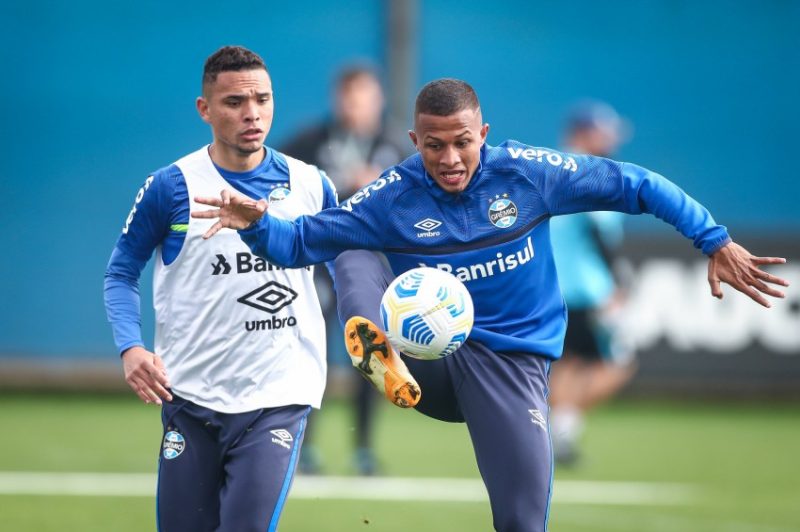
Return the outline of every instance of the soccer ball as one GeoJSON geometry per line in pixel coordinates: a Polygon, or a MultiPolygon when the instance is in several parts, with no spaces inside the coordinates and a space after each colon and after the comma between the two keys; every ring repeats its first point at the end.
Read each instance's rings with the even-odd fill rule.
{"type": "Polygon", "coordinates": [[[406,354],[418,359],[433,360],[450,355],[466,341],[473,325],[474,311],[472,299],[464,284],[450,274],[436,268],[422,267],[404,272],[389,285],[381,300],[380,313],[383,327],[392,346],[406,354]]]}

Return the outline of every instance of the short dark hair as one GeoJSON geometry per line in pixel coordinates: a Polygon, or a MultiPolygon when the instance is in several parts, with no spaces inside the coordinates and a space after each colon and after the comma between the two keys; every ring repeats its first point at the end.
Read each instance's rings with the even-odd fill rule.
{"type": "Polygon", "coordinates": [[[262,58],[257,54],[241,46],[224,46],[208,57],[205,63],[204,68],[202,82],[204,88],[209,84],[215,82],[220,73],[230,71],[237,71],[261,69],[267,70],[266,66],[262,58]]]}
{"type": "Polygon", "coordinates": [[[337,77],[336,84],[337,88],[340,90],[359,78],[368,78],[373,80],[380,85],[381,83],[379,75],[376,69],[367,65],[355,64],[357,65],[351,65],[342,70],[337,77]]]}
{"type": "Polygon", "coordinates": [[[420,114],[428,114],[436,116],[447,116],[466,109],[479,109],[479,104],[477,94],[469,84],[461,80],[450,78],[442,78],[427,83],[417,95],[415,107],[415,117],[420,114]]]}

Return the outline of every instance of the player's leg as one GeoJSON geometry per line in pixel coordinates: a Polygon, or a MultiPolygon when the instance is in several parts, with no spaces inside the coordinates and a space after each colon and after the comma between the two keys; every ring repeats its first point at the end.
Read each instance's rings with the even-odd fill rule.
{"type": "Polygon", "coordinates": [[[391,347],[379,325],[380,321],[379,312],[381,297],[393,278],[391,271],[375,253],[361,250],[354,250],[341,253],[335,261],[335,286],[339,316],[345,322],[345,343],[353,365],[391,401],[402,408],[416,405],[420,396],[420,389],[403,361],[391,347]]]}
{"type": "Polygon", "coordinates": [[[604,402],[617,393],[630,381],[635,374],[637,369],[635,350],[633,346],[620,332],[624,323],[624,315],[622,310],[615,306],[601,309],[594,313],[592,323],[592,330],[597,348],[598,356],[589,366],[587,370],[588,375],[586,387],[580,405],[583,411],[587,411],[597,405],[604,402]]]}
{"type": "MultiPolygon", "coordinates": [[[[419,386],[420,390],[425,390],[414,409],[428,417],[447,422],[464,422],[464,418],[459,409],[450,373],[446,363],[446,359],[434,360],[419,360],[399,352],[400,357],[419,386]]],[[[455,351],[449,358],[457,356],[459,351],[455,351]]]]}
{"type": "Polygon", "coordinates": [[[591,384],[592,365],[601,360],[592,325],[591,311],[587,309],[575,309],[568,312],[568,326],[565,338],[563,358],[553,363],[550,385],[551,391],[550,400],[551,408],[551,430],[554,455],[557,463],[565,465],[573,465],[579,458],[578,444],[584,428],[584,408],[586,396],[591,384]]]}
{"type": "Polygon", "coordinates": [[[164,430],[160,452],[157,494],[157,527],[160,532],[215,531],[219,524],[219,493],[222,476],[221,453],[218,443],[218,435],[214,429],[205,425],[212,420],[214,412],[175,396],[172,402],[165,402],[162,408],[162,421],[164,430]]]}
{"type": "Polygon", "coordinates": [[[552,458],[548,427],[547,380],[549,361],[535,355],[494,353],[481,345],[473,343],[466,346],[461,357],[452,359],[451,365],[459,404],[465,418],[474,447],[479,469],[488,490],[496,531],[539,532],[546,531],[552,483],[552,458]]]}
{"type": "MultiPolygon", "coordinates": [[[[362,345],[385,345],[388,350],[402,365],[403,369],[408,375],[407,380],[395,381],[405,383],[409,380],[419,390],[426,389],[425,394],[416,393],[400,394],[390,397],[390,393],[384,393],[390,400],[399,406],[412,406],[421,413],[438,420],[450,422],[463,422],[464,418],[459,409],[456,397],[454,384],[448,361],[460,358],[459,352],[464,346],[448,357],[437,360],[424,360],[416,359],[394,351],[389,344],[382,331],[373,323],[357,317],[351,319],[348,323],[366,324],[371,334],[370,340],[363,343],[352,342],[352,347],[347,347],[357,353],[362,351],[362,345]],[[416,401],[415,405],[406,403],[406,397],[410,397],[416,401]]],[[[383,388],[376,384],[377,388],[383,392],[383,388]]],[[[377,363],[373,358],[373,368],[377,363]]],[[[401,392],[407,389],[399,388],[401,392]]],[[[390,389],[387,384],[386,390],[390,389]]]]}
{"type": "Polygon", "coordinates": [[[602,360],[591,365],[587,389],[580,406],[585,411],[589,410],[594,407],[606,401],[618,393],[632,378],[635,375],[637,367],[635,363],[631,363],[622,365],[610,361],[602,360]]]}
{"type": "MultiPolygon", "coordinates": [[[[344,356],[341,340],[342,336],[342,328],[336,313],[335,295],[333,289],[333,283],[327,268],[322,265],[314,269],[314,284],[323,314],[326,328],[328,363],[330,367],[339,355],[344,356]]],[[[311,475],[316,474],[321,474],[323,469],[323,460],[319,449],[314,443],[314,429],[319,420],[318,411],[312,410],[306,426],[303,449],[299,459],[298,472],[311,475]]]]}
{"type": "Polygon", "coordinates": [[[307,425],[305,430],[304,443],[301,453],[298,460],[298,471],[303,474],[312,475],[318,475],[322,473],[323,465],[322,458],[319,450],[313,442],[313,438],[314,428],[319,419],[318,411],[312,410],[307,421],[307,425]]]}
{"type": "Polygon", "coordinates": [[[232,420],[228,425],[226,439],[230,446],[226,451],[224,464],[225,480],[220,496],[220,532],[260,532],[276,530],[296,469],[310,406],[291,405],[229,416],[232,420]]]}
{"type": "Polygon", "coordinates": [[[557,463],[563,465],[574,465],[578,460],[580,455],[578,446],[584,427],[584,399],[591,382],[590,362],[575,353],[565,351],[562,359],[553,363],[551,378],[551,396],[550,400],[551,408],[550,424],[554,456],[557,463]]]}
{"type": "Polygon", "coordinates": [[[353,396],[353,408],[355,419],[355,454],[354,458],[356,470],[358,474],[367,476],[379,474],[379,465],[373,447],[372,437],[378,397],[372,384],[368,380],[359,378],[354,385],[353,396]]]}
{"type": "Polygon", "coordinates": [[[338,315],[343,323],[353,316],[361,316],[375,323],[380,323],[380,301],[385,290],[395,277],[380,256],[373,252],[364,250],[350,250],[342,253],[335,259],[334,266],[335,277],[334,284],[336,295],[338,315]]]}

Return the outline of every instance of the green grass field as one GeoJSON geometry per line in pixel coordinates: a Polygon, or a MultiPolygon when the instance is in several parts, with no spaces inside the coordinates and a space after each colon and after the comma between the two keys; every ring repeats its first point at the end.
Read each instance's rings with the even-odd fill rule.
{"type": "MultiPolygon", "coordinates": [[[[637,531],[782,532],[800,529],[800,404],[704,404],[693,402],[646,402],[625,400],[604,407],[590,416],[585,439],[585,458],[575,470],[557,470],[550,531],[557,532],[610,531],[637,531]],[[684,496],[676,500],[633,502],[602,500],[618,486],[611,482],[640,482],[639,490],[663,487],[677,488],[684,496]],[[590,485],[589,494],[597,501],[558,495],[573,495],[580,481],[610,482],[590,485]]],[[[160,437],[158,409],[140,404],[133,397],[110,395],[0,395],[0,424],[3,436],[0,445],[0,472],[44,472],[154,473],[160,437]]],[[[281,531],[483,531],[492,529],[488,501],[474,502],[350,500],[299,497],[289,498],[281,524],[281,531]]],[[[38,495],[18,493],[13,482],[0,483],[0,530],[19,531],[154,531],[154,497],[144,494],[133,496],[38,495]]],[[[384,474],[395,477],[479,478],[464,425],[440,423],[388,406],[380,410],[377,437],[384,474]]],[[[330,475],[350,475],[352,424],[349,411],[343,403],[332,401],[325,404],[314,435],[330,475]]]]}

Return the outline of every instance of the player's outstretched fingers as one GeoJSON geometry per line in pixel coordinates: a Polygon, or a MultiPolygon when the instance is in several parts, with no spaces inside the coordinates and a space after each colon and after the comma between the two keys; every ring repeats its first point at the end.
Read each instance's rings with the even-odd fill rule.
{"type": "Polygon", "coordinates": [[[195,197],[194,200],[197,204],[198,203],[215,207],[222,207],[223,205],[222,199],[219,197],[195,197]]]}
{"type": "Polygon", "coordinates": [[[219,218],[220,214],[220,209],[209,209],[211,210],[199,211],[195,211],[191,213],[191,217],[196,218],[204,219],[208,219],[219,218]]]}
{"type": "Polygon", "coordinates": [[[789,286],[789,282],[784,279],[771,274],[762,270],[756,269],[754,275],[765,282],[782,286],[787,287],[789,286]]]}
{"type": "Polygon", "coordinates": [[[770,296],[778,298],[784,298],[785,294],[779,290],[775,289],[757,278],[754,278],[751,283],[751,285],[761,292],[770,296]]]}
{"type": "Polygon", "coordinates": [[[737,288],[743,293],[759,304],[767,308],[771,308],[771,303],[764,297],[761,294],[758,290],[749,286],[747,286],[741,289],[737,288]]]}
{"type": "Polygon", "coordinates": [[[203,234],[203,239],[209,239],[223,228],[223,225],[221,221],[217,221],[213,226],[203,234]]]}
{"type": "Polygon", "coordinates": [[[782,264],[786,263],[786,259],[782,257],[752,257],[751,259],[754,264],[764,265],[773,264],[782,264]]]}
{"type": "Polygon", "coordinates": [[[721,288],[721,283],[719,279],[709,278],[708,280],[710,287],[712,296],[718,299],[723,299],[724,295],[721,288]]]}
{"type": "Polygon", "coordinates": [[[755,279],[748,275],[744,275],[742,276],[731,276],[728,278],[723,278],[722,281],[727,283],[731,287],[749,297],[754,301],[765,307],[770,308],[771,304],[762,296],[755,284],[756,279],[755,279]]]}

